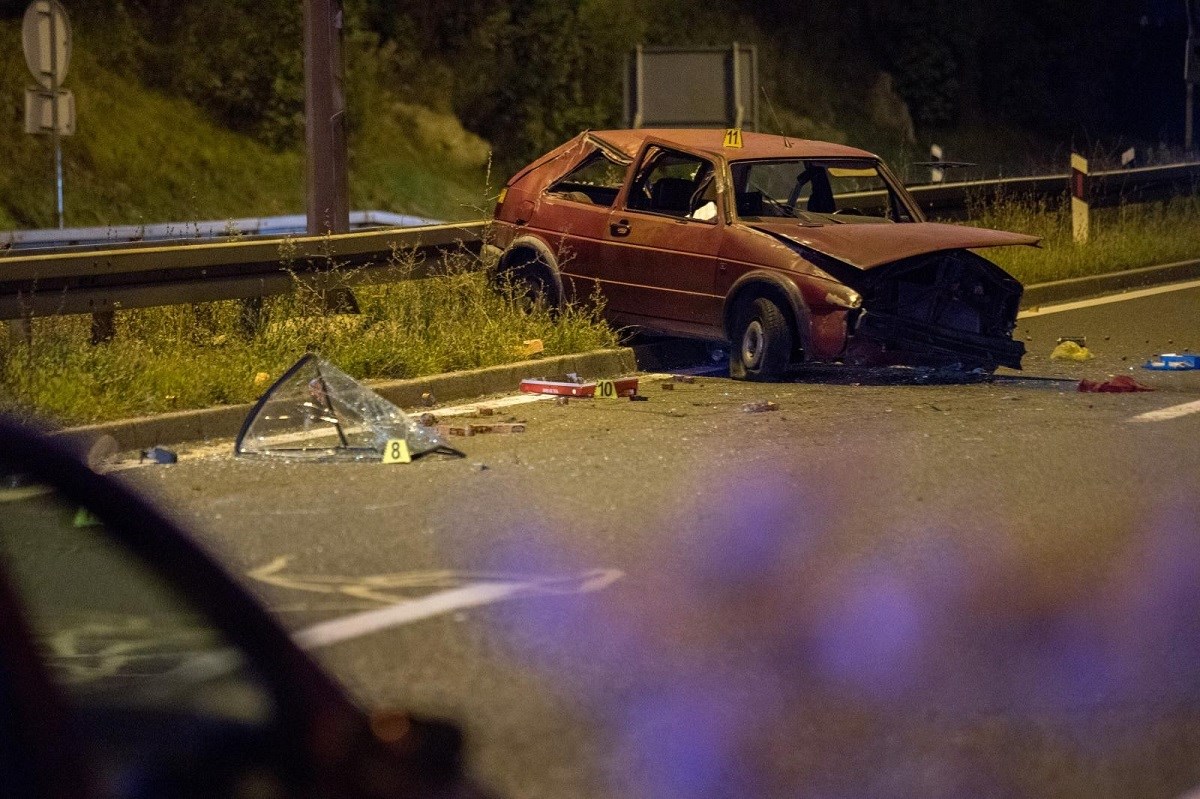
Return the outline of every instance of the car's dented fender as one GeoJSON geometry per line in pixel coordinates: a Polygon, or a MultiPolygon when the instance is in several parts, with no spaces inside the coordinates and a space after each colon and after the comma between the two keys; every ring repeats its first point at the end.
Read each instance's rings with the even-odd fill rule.
{"type": "Polygon", "coordinates": [[[503,252],[497,265],[497,271],[502,274],[514,272],[532,264],[538,264],[543,267],[554,288],[556,300],[560,301],[565,298],[563,282],[557,259],[549,245],[537,236],[529,235],[520,235],[515,238],[503,252]]]}

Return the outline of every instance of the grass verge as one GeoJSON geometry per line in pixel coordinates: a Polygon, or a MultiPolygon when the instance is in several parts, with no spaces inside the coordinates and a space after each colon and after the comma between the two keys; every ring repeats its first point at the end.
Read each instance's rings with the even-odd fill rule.
{"type": "Polygon", "coordinates": [[[984,254],[1026,285],[1064,279],[1102,274],[1142,267],[1200,258],[1200,193],[1163,202],[1128,205],[1092,211],[1089,240],[1085,245],[1073,242],[1071,214],[1066,203],[1051,205],[1044,201],[1013,198],[973,209],[971,224],[1041,236],[1043,240],[1042,249],[1019,247],[991,250],[984,254]]]}
{"type": "MultiPolygon", "coordinates": [[[[362,313],[353,315],[330,312],[325,290],[314,290],[298,277],[294,293],[266,300],[256,333],[244,332],[242,304],[234,301],[118,312],[116,337],[110,343],[90,347],[90,317],[75,316],[34,319],[29,340],[5,327],[0,340],[0,410],[47,418],[62,424],[81,424],[178,410],[252,401],[306,351],[317,351],[351,375],[361,378],[403,378],[522,361],[520,347],[528,339],[543,339],[547,356],[575,353],[616,345],[616,335],[600,320],[600,301],[569,307],[553,315],[542,309],[526,312],[511,287],[493,288],[477,261],[464,254],[449,254],[438,267],[436,277],[353,289],[362,313]]],[[[413,265],[397,255],[401,267],[413,265]]]]}

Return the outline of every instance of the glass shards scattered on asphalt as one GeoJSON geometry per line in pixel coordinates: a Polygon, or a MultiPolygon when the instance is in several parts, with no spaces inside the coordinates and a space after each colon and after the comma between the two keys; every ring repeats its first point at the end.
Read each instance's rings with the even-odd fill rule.
{"type": "Polygon", "coordinates": [[[390,443],[404,441],[412,458],[435,452],[462,457],[460,452],[449,447],[436,429],[418,424],[397,407],[324,360],[310,354],[303,357],[276,382],[259,401],[246,420],[235,446],[236,456],[311,462],[382,461],[390,443]]]}

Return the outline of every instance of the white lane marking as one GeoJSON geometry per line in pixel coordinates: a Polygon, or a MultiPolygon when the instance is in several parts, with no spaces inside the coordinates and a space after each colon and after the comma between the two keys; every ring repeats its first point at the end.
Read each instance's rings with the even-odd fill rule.
{"type": "Polygon", "coordinates": [[[419,417],[422,413],[429,412],[438,417],[461,416],[474,414],[481,408],[496,410],[554,399],[551,395],[519,394],[498,399],[444,408],[422,409],[411,409],[408,413],[419,417]]]}
{"type": "Polygon", "coordinates": [[[303,648],[310,649],[323,647],[459,610],[490,604],[510,598],[526,589],[527,585],[508,583],[480,583],[429,595],[417,600],[412,600],[379,609],[351,615],[315,625],[294,634],[293,639],[303,648]]]}
{"type": "Polygon", "coordinates": [[[251,578],[277,587],[328,595],[337,594],[381,603],[384,607],[354,613],[301,630],[292,637],[304,648],[318,648],[456,611],[521,597],[581,595],[603,590],[624,578],[624,572],[614,569],[595,569],[572,575],[521,577],[500,574],[490,575],[442,570],[423,572],[381,574],[356,577],[329,575],[285,574],[291,556],[283,556],[247,573],[251,578]],[[402,592],[423,588],[445,588],[419,598],[406,598],[402,592]]]}
{"type": "Polygon", "coordinates": [[[1134,300],[1157,295],[1191,289],[1200,288],[1200,279],[1188,282],[1137,290],[1119,294],[1105,296],[1091,299],[1041,307],[1019,313],[1018,319],[1025,319],[1116,303],[1134,300]]]}
{"type": "Polygon", "coordinates": [[[1133,418],[1131,421],[1140,423],[1166,421],[1179,418],[1193,414],[1200,413],[1200,401],[1197,401],[1146,413],[1133,418]]]}

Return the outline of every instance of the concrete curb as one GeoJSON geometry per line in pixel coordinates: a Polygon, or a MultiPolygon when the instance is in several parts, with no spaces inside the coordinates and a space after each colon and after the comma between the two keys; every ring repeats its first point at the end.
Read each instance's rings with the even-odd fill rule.
{"type": "Polygon", "coordinates": [[[1027,286],[1022,301],[1022,311],[1050,304],[1083,299],[1108,294],[1200,278],[1200,260],[1186,261],[1119,272],[1057,281],[1027,286]]]}
{"type": "MultiPolygon", "coordinates": [[[[422,394],[430,393],[440,402],[467,400],[488,395],[512,392],[523,378],[577,373],[590,377],[611,377],[635,372],[640,368],[664,368],[690,356],[703,357],[703,347],[693,342],[660,343],[646,347],[605,350],[405,380],[369,384],[372,389],[400,407],[419,406],[422,394]]],[[[84,443],[105,435],[115,438],[122,450],[144,449],[157,445],[169,446],[181,443],[236,436],[253,405],[249,404],[185,411],[62,430],[59,435],[84,443]]],[[[1200,259],[1119,272],[1026,286],[1022,304],[1023,309],[1191,279],[1200,279],[1200,259]]]]}
{"type": "MultiPolygon", "coordinates": [[[[634,373],[637,369],[633,349],[621,348],[534,360],[493,367],[387,382],[367,382],[370,388],[400,407],[420,406],[422,394],[430,393],[440,402],[467,400],[492,394],[513,392],[523,378],[562,375],[576,373],[588,377],[612,377],[634,373]]],[[[236,437],[253,403],[177,412],[61,430],[59,435],[84,444],[105,435],[113,437],[121,450],[145,449],[157,445],[170,446],[186,442],[236,437]]]]}

